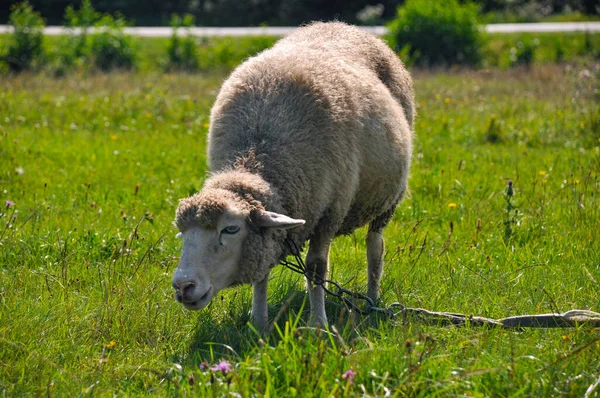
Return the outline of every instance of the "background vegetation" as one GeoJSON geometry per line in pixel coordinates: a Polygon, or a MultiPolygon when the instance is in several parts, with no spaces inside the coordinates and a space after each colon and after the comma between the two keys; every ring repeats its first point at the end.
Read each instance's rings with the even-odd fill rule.
{"type": "Polygon", "coordinates": [[[473,3],[461,4],[456,0],[450,0],[442,2],[432,2],[428,0],[408,0],[403,7],[399,7],[397,16],[389,25],[391,37],[395,48],[399,48],[405,57],[414,60],[419,66],[428,66],[435,65],[450,66],[459,64],[470,65],[479,65],[482,59],[483,36],[478,23],[478,7],[473,3]]]}
{"type": "MultiPolygon", "coordinates": [[[[310,0],[254,0],[241,2],[236,0],[185,0],[169,1],[149,0],[143,3],[132,0],[111,1],[107,0],[97,0],[93,2],[99,11],[110,13],[120,12],[140,26],[168,26],[173,13],[183,14],[188,13],[193,15],[200,26],[257,26],[263,24],[275,26],[294,26],[314,20],[330,20],[336,18],[353,23],[374,22],[381,24],[395,17],[397,7],[404,4],[404,0],[334,0],[330,1],[310,0]]],[[[489,21],[500,22],[532,22],[547,19],[580,19],[598,15],[600,2],[596,0],[476,0],[483,13],[488,15],[489,21]]],[[[64,10],[70,5],[80,5],[82,0],[31,0],[31,3],[51,25],[61,24],[64,10]]],[[[7,23],[11,4],[16,4],[19,0],[6,0],[7,7],[0,7],[0,23],[7,23]]]]}
{"type": "MultiPolygon", "coordinates": [[[[79,9],[69,7],[65,13],[65,25],[73,30],[66,36],[43,36],[40,31],[43,24],[37,12],[27,5],[14,8],[15,33],[0,35],[0,71],[17,72],[26,70],[49,73],[59,76],[75,72],[83,73],[119,69],[134,69],[142,71],[168,70],[194,72],[218,69],[229,70],[247,58],[269,47],[276,41],[277,37],[226,37],[196,38],[184,32],[193,25],[193,16],[173,14],[171,23],[180,33],[169,38],[140,38],[124,35],[122,29],[128,24],[122,15],[101,14],[95,10],[90,2],[86,0],[79,9]],[[90,33],[91,26],[101,29],[101,33],[90,33]]],[[[484,36],[473,25],[475,11],[471,6],[464,7],[456,3],[446,4],[443,11],[428,7],[427,1],[415,0],[398,10],[398,17],[390,25],[391,34],[385,38],[407,65],[447,66],[468,65],[476,67],[497,67],[568,62],[598,57],[600,53],[600,33],[586,33],[496,34],[484,36]],[[445,33],[442,38],[438,37],[440,32],[445,33]]]]}

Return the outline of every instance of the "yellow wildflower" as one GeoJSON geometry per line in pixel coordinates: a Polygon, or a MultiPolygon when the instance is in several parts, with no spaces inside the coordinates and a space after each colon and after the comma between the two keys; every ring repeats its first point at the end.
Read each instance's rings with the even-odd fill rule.
{"type": "Polygon", "coordinates": [[[447,207],[452,209],[457,207],[457,204],[455,203],[448,203],[447,207]]]}
{"type": "Polygon", "coordinates": [[[114,141],[118,139],[118,136],[114,134],[111,134],[110,137],[110,139],[114,141]]]}
{"type": "Polygon", "coordinates": [[[451,100],[449,100],[451,99],[446,97],[444,101],[445,101],[446,104],[450,103],[451,100]]]}
{"type": "Polygon", "coordinates": [[[109,343],[105,344],[104,343],[104,347],[108,349],[112,349],[112,348],[116,347],[117,343],[114,341],[110,341],[109,343]]]}
{"type": "Polygon", "coordinates": [[[546,175],[547,174],[546,171],[539,171],[539,175],[542,176],[546,175]]]}

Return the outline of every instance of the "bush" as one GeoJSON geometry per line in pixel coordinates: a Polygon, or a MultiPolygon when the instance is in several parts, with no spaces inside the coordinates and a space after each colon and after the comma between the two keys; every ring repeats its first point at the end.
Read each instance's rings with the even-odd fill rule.
{"type": "Polygon", "coordinates": [[[416,58],[416,64],[422,66],[430,66],[437,65],[450,66],[455,64],[478,65],[482,58],[483,34],[478,25],[478,6],[472,3],[461,4],[456,0],[439,1],[421,0],[407,0],[404,6],[398,8],[396,19],[390,23],[391,40],[397,49],[409,46],[409,55],[416,58]]]}
{"type": "Polygon", "coordinates": [[[167,50],[167,56],[166,69],[171,70],[193,71],[198,69],[198,53],[195,39],[189,34],[189,30],[194,24],[194,17],[188,13],[182,17],[174,13],[171,18],[170,26],[174,29],[167,50]],[[180,28],[184,28],[187,33],[185,37],[181,37],[177,34],[180,28]]]}
{"type": "Polygon", "coordinates": [[[90,49],[89,35],[88,30],[100,19],[101,14],[95,11],[90,0],[83,0],[79,10],[75,10],[72,6],[68,6],[65,12],[64,21],[64,25],[70,29],[70,34],[63,38],[57,54],[59,64],[56,73],[62,74],[71,69],[76,65],[81,65],[86,64],[90,57],[91,47],[90,49]]]}
{"type": "Polygon", "coordinates": [[[137,50],[131,37],[124,34],[123,30],[127,23],[123,16],[118,13],[116,17],[106,14],[95,23],[95,27],[99,32],[91,36],[91,56],[95,67],[102,71],[109,71],[115,69],[131,69],[135,67],[137,50]]]}
{"type": "Polygon", "coordinates": [[[539,45],[539,42],[535,40],[531,41],[521,41],[517,42],[516,46],[510,49],[510,56],[511,66],[524,66],[529,67],[533,64],[535,52],[535,48],[539,45]]]}
{"type": "Polygon", "coordinates": [[[36,60],[42,57],[43,53],[42,47],[44,22],[39,13],[34,11],[32,7],[26,2],[13,5],[9,23],[15,29],[9,39],[7,53],[4,58],[9,70],[15,72],[20,72],[32,68],[36,60]]]}

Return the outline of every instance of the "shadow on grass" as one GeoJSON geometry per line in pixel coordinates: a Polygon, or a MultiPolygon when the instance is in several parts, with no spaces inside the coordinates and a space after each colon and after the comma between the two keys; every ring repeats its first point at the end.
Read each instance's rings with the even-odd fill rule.
{"type": "MultiPolygon", "coordinates": [[[[309,323],[310,312],[307,293],[305,289],[298,288],[298,284],[285,283],[277,285],[269,301],[269,317],[271,324],[271,332],[267,335],[262,335],[254,329],[250,321],[251,303],[247,298],[239,300],[235,297],[230,301],[229,307],[218,311],[212,311],[208,309],[201,313],[197,319],[198,324],[187,348],[177,360],[186,363],[191,366],[196,366],[205,360],[211,363],[217,362],[222,358],[227,358],[233,361],[243,360],[250,353],[262,345],[276,346],[282,338],[280,331],[284,330],[287,322],[310,330],[309,323]]],[[[328,296],[326,302],[326,310],[329,322],[329,329],[337,334],[346,341],[361,335],[369,328],[377,328],[385,317],[374,314],[367,316],[363,316],[349,312],[335,297],[328,296]]],[[[314,331],[317,335],[322,332],[315,327],[314,331]]]]}

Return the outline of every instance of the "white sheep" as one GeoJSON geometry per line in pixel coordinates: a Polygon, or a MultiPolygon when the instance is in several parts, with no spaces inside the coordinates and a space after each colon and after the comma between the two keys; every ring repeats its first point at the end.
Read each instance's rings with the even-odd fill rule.
{"type": "MultiPolygon", "coordinates": [[[[267,289],[269,270],[291,253],[285,238],[293,240],[299,247],[310,240],[306,261],[308,271],[324,279],[327,274],[329,249],[333,238],[367,224],[368,296],[377,301],[382,272],[384,243],[382,232],[406,190],[411,158],[414,110],[414,95],[411,78],[402,63],[383,41],[357,28],[338,22],[313,24],[298,29],[269,49],[239,66],[224,83],[212,108],[208,142],[208,161],[212,172],[199,193],[181,201],[176,212],[176,223],[183,239],[182,255],[173,279],[176,299],[191,311],[204,308],[219,291],[230,286],[247,283],[253,284],[252,317],[258,328],[264,331],[268,326],[267,289]]],[[[311,313],[311,325],[326,325],[326,319],[323,288],[307,281],[311,313]]]]}

